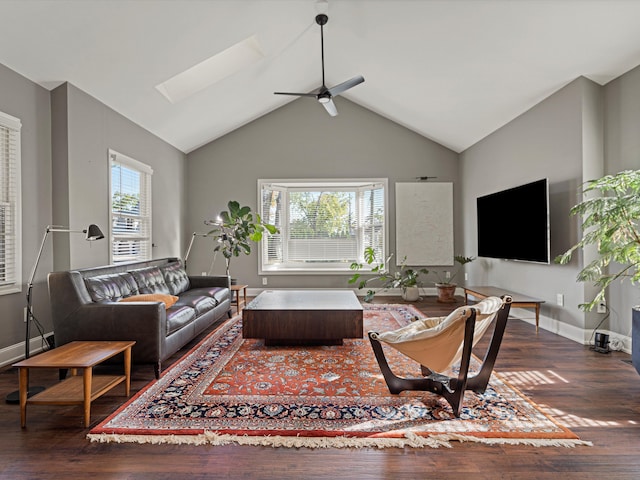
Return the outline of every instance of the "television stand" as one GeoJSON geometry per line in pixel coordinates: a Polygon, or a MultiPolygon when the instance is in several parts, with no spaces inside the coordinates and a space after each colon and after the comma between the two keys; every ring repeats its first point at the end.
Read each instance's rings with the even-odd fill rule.
{"type": "Polygon", "coordinates": [[[492,296],[500,297],[504,295],[510,295],[512,298],[511,308],[535,308],[535,315],[536,333],[539,329],[539,320],[540,304],[546,301],[532,297],[531,297],[502,288],[491,286],[470,286],[468,287],[464,287],[465,297],[465,304],[468,304],[468,296],[472,296],[479,299],[483,299],[492,296]]]}

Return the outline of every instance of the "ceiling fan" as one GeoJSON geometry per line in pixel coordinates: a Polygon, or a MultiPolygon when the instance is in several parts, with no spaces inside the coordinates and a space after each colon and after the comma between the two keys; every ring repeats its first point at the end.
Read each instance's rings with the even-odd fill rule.
{"type": "Polygon", "coordinates": [[[291,95],[298,96],[315,97],[324,107],[331,116],[336,116],[338,113],[332,98],[337,96],[349,89],[363,82],[364,78],[361,76],[354,77],[331,88],[327,88],[325,84],[324,59],[324,51],[323,28],[328,21],[328,16],[325,14],[318,14],[315,18],[316,23],[321,27],[321,33],[322,86],[312,92],[306,93],[274,92],[277,95],[291,95]]]}

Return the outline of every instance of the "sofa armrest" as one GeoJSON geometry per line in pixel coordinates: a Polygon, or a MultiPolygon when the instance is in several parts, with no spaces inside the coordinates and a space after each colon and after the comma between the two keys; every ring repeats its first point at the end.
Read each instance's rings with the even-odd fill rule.
{"type": "Polygon", "coordinates": [[[164,340],[167,332],[166,310],[162,302],[130,302],[126,303],[110,302],[108,303],[93,303],[82,305],[70,313],[66,317],[54,320],[54,339],[57,346],[76,340],[134,340],[137,344],[132,348],[134,361],[149,362],[156,362],[163,357],[164,340]]]}
{"type": "Polygon", "coordinates": [[[231,283],[229,276],[221,275],[217,276],[189,276],[191,288],[214,287],[223,287],[230,288],[231,283]]]}

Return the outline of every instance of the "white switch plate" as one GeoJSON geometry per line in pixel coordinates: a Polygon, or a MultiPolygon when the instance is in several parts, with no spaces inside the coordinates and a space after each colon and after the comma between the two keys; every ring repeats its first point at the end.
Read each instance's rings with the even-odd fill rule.
{"type": "Polygon", "coordinates": [[[262,280],[262,285],[266,286],[267,284],[268,286],[268,279],[267,277],[263,277],[262,280]]]}
{"type": "Polygon", "coordinates": [[[557,294],[556,297],[556,301],[557,305],[562,306],[564,305],[564,295],[562,294],[557,294]]]}

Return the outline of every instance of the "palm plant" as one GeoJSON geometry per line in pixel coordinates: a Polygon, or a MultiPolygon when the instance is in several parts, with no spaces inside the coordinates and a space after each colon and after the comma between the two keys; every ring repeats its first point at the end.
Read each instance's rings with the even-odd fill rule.
{"type": "Polygon", "coordinates": [[[577,279],[582,282],[592,281],[600,290],[593,300],[579,306],[587,312],[604,300],[607,287],[616,280],[628,279],[634,284],[640,282],[640,170],[626,170],[613,175],[608,175],[596,180],[586,181],[581,192],[585,194],[598,191],[603,195],[586,199],[572,208],[569,213],[582,216],[583,237],[578,242],[563,254],[556,257],[555,262],[565,264],[570,261],[574,252],[589,245],[597,246],[598,257],[587,265],[579,272],[577,279]]]}

